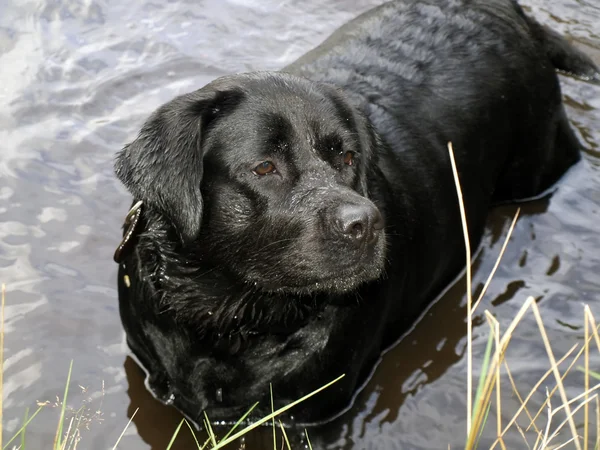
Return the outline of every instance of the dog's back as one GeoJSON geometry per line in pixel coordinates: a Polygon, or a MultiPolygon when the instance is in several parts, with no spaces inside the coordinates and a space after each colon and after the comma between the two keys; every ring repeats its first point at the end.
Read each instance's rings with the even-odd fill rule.
{"type": "Polygon", "coordinates": [[[497,201],[512,200],[534,197],[554,183],[565,167],[576,160],[578,145],[570,136],[561,104],[562,99],[556,69],[589,80],[600,81],[600,73],[591,59],[568,43],[563,37],[526,16],[516,1],[498,0],[452,0],[430,1],[403,0],[389,2],[367,12],[340,28],[322,44],[283,70],[302,75],[312,80],[330,82],[349,92],[391,144],[422,134],[438,134],[442,127],[444,144],[452,139],[457,151],[470,144],[456,139],[493,122],[495,126],[487,131],[502,137],[513,136],[514,146],[540,147],[532,161],[520,161],[508,170],[514,175],[504,182],[493,181],[497,201]],[[545,174],[539,174],[542,163],[556,161],[554,146],[567,152],[558,159],[558,169],[548,167],[545,174]],[[540,179],[523,184],[523,179],[536,172],[540,179]],[[540,130],[532,129],[531,124],[546,122],[540,130]],[[570,153],[565,147],[576,147],[570,153]]]}

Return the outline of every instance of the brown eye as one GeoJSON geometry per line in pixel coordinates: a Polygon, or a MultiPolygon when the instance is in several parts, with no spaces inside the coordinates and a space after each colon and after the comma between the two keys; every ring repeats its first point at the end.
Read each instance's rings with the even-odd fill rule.
{"type": "Polygon", "coordinates": [[[261,176],[271,173],[275,172],[276,169],[273,163],[269,161],[265,161],[260,164],[254,168],[254,173],[261,176]]]}
{"type": "Polygon", "coordinates": [[[354,163],[354,153],[350,151],[347,151],[344,155],[343,160],[346,165],[352,166],[354,163]]]}

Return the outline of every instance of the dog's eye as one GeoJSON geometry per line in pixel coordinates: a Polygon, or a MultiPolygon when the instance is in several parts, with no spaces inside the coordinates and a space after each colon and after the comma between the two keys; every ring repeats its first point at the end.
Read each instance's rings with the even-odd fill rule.
{"type": "Polygon", "coordinates": [[[354,163],[354,152],[348,151],[344,153],[343,160],[346,165],[352,166],[354,163]]]}
{"type": "Polygon", "coordinates": [[[261,176],[276,172],[276,169],[274,165],[271,161],[265,161],[260,164],[254,168],[254,173],[261,176]]]}

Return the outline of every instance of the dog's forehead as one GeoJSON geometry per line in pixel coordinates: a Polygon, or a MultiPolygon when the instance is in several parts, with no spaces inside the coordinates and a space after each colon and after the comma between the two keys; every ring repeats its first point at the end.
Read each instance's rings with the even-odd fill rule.
{"type": "Polygon", "coordinates": [[[359,134],[354,117],[354,112],[348,101],[333,88],[305,81],[288,80],[284,83],[280,79],[272,80],[260,79],[240,86],[244,93],[243,100],[238,107],[225,117],[218,129],[219,140],[230,151],[222,152],[221,156],[229,160],[229,164],[234,167],[255,162],[263,158],[280,157],[289,162],[304,165],[316,160],[331,161],[344,149],[360,151],[359,134]]]}
{"type": "Polygon", "coordinates": [[[339,145],[344,140],[344,136],[355,132],[354,123],[351,119],[351,111],[342,110],[329,98],[325,96],[307,95],[282,92],[280,96],[272,95],[261,97],[250,98],[246,110],[242,112],[246,117],[251,117],[253,131],[256,138],[263,141],[266,145],[283,147],[304,142],[308,143],[312,146],[326,146],[339,145]]]}
{"type": "Polygon", "coordinates": [[[265,114],[273,113],[286,118],[296,125],[308,124],[314,127],[316,123],[320,122],[333,124],[337,122],[345,123],[349,127],[353,126],[354,115],[352,107],[342,93],[332,86],[321,83],[317,83],[287,74],[281,73],[275,75],[262,76],[245,78],[240,87],[244,92],[244,109],[265,114]]]}

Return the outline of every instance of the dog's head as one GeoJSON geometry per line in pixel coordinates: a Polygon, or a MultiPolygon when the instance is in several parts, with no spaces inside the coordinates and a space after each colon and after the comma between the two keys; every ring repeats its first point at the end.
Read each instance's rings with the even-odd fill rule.
{"type": "Polygon", "coordinates": [[[220,78],[197,91],[178,97],[161,107],[147,120],[137,138],[118,154],[115,167],[117,175],[137,200],[142,200],[146,207],[159,213],[178,235],[183,246],[200,253],[199,257],[264,291],[306,293],[322,291],[345,292],[380,275],[384,264],[385,237],[383,217],[377,206],[368,198],[367,179],[369,169],[373,164],[375,137],[369,123],[336,88],[283,73],[253,73],[220,78]]]}

